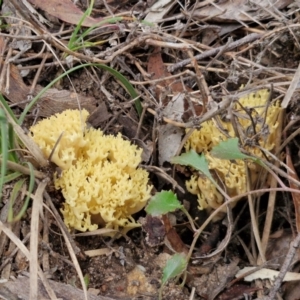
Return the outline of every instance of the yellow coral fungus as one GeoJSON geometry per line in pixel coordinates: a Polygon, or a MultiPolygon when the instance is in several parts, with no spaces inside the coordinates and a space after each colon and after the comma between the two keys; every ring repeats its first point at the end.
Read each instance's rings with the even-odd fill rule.
{"type": "Polygon", "coordinates": [[[142,209],[150,197],[151,188],[148,184],[148,174],[145,170],[138,168],[141,158],[142,150],[124,139],[120,136],[105,135],[99,130],[82,128],[88,115],[87,111],[83,110],[80,115],[79,111],[68,110],[63,113],[42,121],[31,128],[32,137],[48,157],[62,131],[63,135],[54,154],[54,162],[63,169],[61,176],[54,177],[55,187],[62,190],[65,200],[62,212],[66,226],[82,231],[97,229],[99,225],[125,232],[135,227],[139,226],[131,216],[142,209]]]}
{"type": "MultiPolygon", "coordinates": [[[[232,122],[221,121],[220,117],[216,124],[214,120],[210,120],[201,124],[201,128],[193,132],[184,147],[187,151],[192,149],[199,153],[204,153],[208,162],[211,172],[224,188],[228,195],[232,197],[240,194],[246,192],[246,183],[245,162],[241,160],[230,161],[214,157],[210,154],[210,150],[221,142],[226,140],[230,137],[235,137],[235,132],[232,122]]],[[[275,145],[276,130],[278,126],[278,117],[280,108],[278,103],[267,104],[269,96],[268,90],[264,89],[255,93],[251,93],[239,99],[233,107],[235,117],[236,127],[242,140],[245,144],[244,149],[254,156],[263,157],[259,148],[246,142],[257,138],[256,142],[266,150],[271,151],[275,145]],[[253,130],[253,123],[255,127],[253,130]]],[[[198,196],[199,208],[209,210],[218,208],[223,202],[223,197],[209,179],[199,176],[194,175],[186,183],[188,191],[198,196]]],[[[259,169],[254,163],[246,162],[251,172],[252,183],[256,180],[259,169]]]]}

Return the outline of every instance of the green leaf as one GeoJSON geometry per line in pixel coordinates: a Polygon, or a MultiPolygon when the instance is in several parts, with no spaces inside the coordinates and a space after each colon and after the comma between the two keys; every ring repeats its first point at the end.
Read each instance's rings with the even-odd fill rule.
{"type": "Polygon", "coordinates": [[[151,198],[151,199],[145,210],[149,215],[156,216],[166,214],[166,213],[175,211],[176,209],[180,209],[182,206],[177,197],[172,191],[161,191],[151,198]]]}
{"type": "Polygon", "coordinates": [[[173,157],[170,161],[174,164],[178,164],[188,166],[190,166],[199,171],[209,178],[211,180],[213,179],[210,173],[207,161],[204,155],[205,154],[198,155],[194,150],[190,150],[189,152],[181,154],[180,156],[173,157]]]}
{"type": "Polygon", "coordinates": [[[181,253],[180,254],[176,253],[178,254],[173,255],[167,262],[165,267],[163,271],[162,281],[162,285],[165,285],[168,280],[177,276],[181,274],[186,269],[187,265],[187,260],[186,255],[185,255],[181,253]]]}
{"type": "Polygon", "coordinates": [[[244,154],[241,152],[238,146],[238,138],[231,138],[229,139],[221,142],[210,151],[211,155],[220,159],[232,160],[241,159],[252,159],[252,157],[244,154]]]}

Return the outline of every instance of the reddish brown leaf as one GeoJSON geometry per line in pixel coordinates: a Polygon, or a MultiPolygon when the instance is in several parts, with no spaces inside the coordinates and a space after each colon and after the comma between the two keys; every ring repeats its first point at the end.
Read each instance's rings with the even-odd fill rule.
{"type": "Polygon", "coordinates": [[[174,250],[179,253],[183,253],[188,254],[189,250],[186,245],[185,245],[176,231],[172,226],[167,215],[163,215],[162,218],[162,219],[164,223],[166,232],[166,236],[169,242],[174,250]]]}
{"type": "MultiPolygon", "coordinates": [[[[151,55],[149,56],[147,69],[148,73],[152,75],[152,79],[159,79],[169,77],[173,74],[168,72],[164,64],[161,54],[161,47],[156,47],[153,51],[151,55]]],[[[185,92],[185,91],[192,92],[192,89],[187,86],[183,87],[181,82],[174,78],[170,78],[172,79],[167,79],[163,80],[158,83],[155,91],[156,93],[156,98],[159,100],[162,92],[162,88],[169,88],[173,95],[177,95],[177,94],[185,92]]],[[[193,115],[190,109],[190,105],[185,98],[184,103],[185,114],[181,117],[184,121],[189,119],[193,115]]],[[[194,108],[196,115],[200,115],[202,111],[202,106],[197,103],[193,103],[194,108]]],[[[165,106],[168,104],[168,99],[167,97],[164,99],[162,99],[165,106]]]]}
{"type": "MultiPolygon", "coordinates": [[[[169,73],[164,65],[164,63],[161,56],[161,48],[157,46],[149,57],[148,62],[148,73],[152,74],[152,79],[157,79],[171,76],[172,74],[169,73]]],[[[158,85],[163,87],[167,87],[175,94],[179,93],[184,91],[184,90],[181,83],[174,79],[166,79],[164,80],[159,82],[158,85]]],[[[157,86],[156,93],[156,97],[159,98],[161,91],[157,86]]]]}

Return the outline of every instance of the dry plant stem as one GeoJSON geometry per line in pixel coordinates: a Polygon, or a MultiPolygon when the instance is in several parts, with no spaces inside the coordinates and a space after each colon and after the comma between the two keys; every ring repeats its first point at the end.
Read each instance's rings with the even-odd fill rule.
{"type": "Polygon", "coordinates": [[[140,85],[144,85],[157,83],[163,81],[164,81],[175,78],[182,76],[186,74],[189,75],[190,73],[189,69],[174,75],[168,76],[161,78],[151,80],[141,81],[136,81],[130,80],[130,83],[140,85]]]}
{"type": "MultiPolygon", "coordinates": [[[[232,203],[236,202],[249,195],[249,194],[253,195],[258,194],[269,192],[273,190],[280,191],[297,193],[300,194],[300,190],[296,189],[292,189],[287,187],[285,188],[281,188],[271,189],[269,188],[256,190],[241,194],[234,197],[225,202],[219,207],[214,211],[212,213],[205,221],[197,231],[197,235],[201,233],[212,220],[220,212],[226,207],[232,203]]],[[[192,242],[191,249],[194,242],[196,243],[196,239],[194,236],[193,244],[192,242]]],[[[209,257],[207,256],[202,256],[198,258],[204,258],[209,257]]],[[[212,256],[210,255],[209,255],[210,258],[212,256]]]]}
{"type": "Polygon", "coordinates": [[[180,33],[179,37],[183,37],[185,35],[186,31],[190,25],[195,11],[198,5],[199,0],[196,0],[194,4],[193,3],[193,7],[192,11],[188,12],[185,12],[186,16],[188,15],[188,18],[186,23],[184,27],[180,33]]]}
{"type": "Polygon", "coordinates": [[[300,233],[298,233],[298,234],[294,240],[290,245],[290,247],[280,271],[280,272],[274,283],[274,284],[269,294],[267,299],[271,300],[275,299],[275,296],[281,285],[283,281],[284,277],[288,270],[291,265],[293,259],[298,248],[299,248],[300,240],[300,233]]]}
{"type": "MultiPolygon", "coordinates": [[[[295,194],[291,194],[292,197],[294,205],[294,211],[296,222],[296,228],[297,232],[300,232],[300,199],[299,195],[295,194]]],[[[289,148],[287,145],[286,150],[286,159],[287,163],[290,167],[291,168],[293,173],[292,173],[289,171],[287,172],[291,173],[291,177],[293,177],[297,180],[299,180],[299,179],[296,172],[294,168],[293,162],[291,157],[291,153],[289,148]]],[[[294,188],[298,188],[294,184],[290,182],[290,187],[294,188]]]]}
{"type": "MultiPolygon", "coordinates": [[[[0,76],[0,89],[3,90],[3,87],[4,79],[6,71],[3,69],[6,68],[6,63],[8,60],[8,58],[6,58],[5,63],[4,63],[3,62],[2,58],[0,61],[0,67],[3,64],[5,65],[3,65],[0,76]]],[[[8,39],[5,39],[4,42],[2,50],[0,54],[0,58],[4,57],[5,51],[7,47],[8,39]]],[[[7,54],[8,55],[10,51],[10,49],[7,54]]]]}
{"type": "MultiPolygon", "coordinates": [[[[7,168],[11,170],[19,172],[25,175],[29,175],[31,174],[29,169],[19,164],[9,161],[7,161],[7,168]]],[[[39,171],[34,170],[34,176],[39,179],[44,179],[46,176],[47,175],[39,171]]],[[[2,163],[2,158],[0,158],[0,166],[2,163]]]]}
{"type": "Polygon", "coordinates": [[[171,184],[173,188],[178,190],[182,193],[185,193],[185,190],[179,185],[175,179],[174,179],[169,175],[162,169],[158,167],[149,165],[150,166],[142,165],[143,168],[150,172],[152,172],[156,174],[159,177],[163,178],[163,179],[171,184]]]}
{"type": "MultiPolygon", "coordinates": [[[[195,60],[200,60],[208,57],[217,55],[221,50],[222,52],[225,47],[227,51],[230,51],[234,49],[247,43],[253,42],[253,41],[257,40],[262,37],[262,34],[253,33],[239,40],[233,42],[228,45],[218,47],[204,52],[200,54],[195,56],[195,60]]],[[[191,59],[185,59],[178,63],[174,64],[174,65],[169,67],[168,70],[169,72],[173,72],[178,69],[183,67],[190,63],[191,63],[191,59]]]]}
{"type": "MultiPolygon", "coordinates": [[[[252,228],[254,235],[257,247],[261,258],[264,263],[266,260],[263,250],[260,237],[259,235],[259,231],[258,227],[257,220],[255,213],[254,204],[254,200],[251,194],[249,194],[248,197],[248,201],[250,213],[251,218],[252,228]]],[[[250,181],[250,176],[248,168],[245,165],[247,177],[247,190],[249,191],[251,190],[250,181]]]]}
{"type": "Polygon", "coordinates": [[[36,87],[37,82],[40,77],[41,72],[44,67],[45,61],[46,63],[47,55],[45,55],[42,60],[40,65],[36,73],[30,89],[29,94],[28,96],[32,96],[36,87]]]}
{"type": "MultiPolygon", "coordinates": [[[[0,220],[0,230],[4,232],[12,242],[16,244],[16,245],[19,249],[26,257],[30,262],[30,255],[29,251],[18,237],[2,222],[0,220]]],[[[39,266],[38,267],[38,274],[49,296],[51,300],[58,300],[53,290],[49,284],[46,278],[46,277],[39,266]]]]}
{"type": "Polygon", "coordinates": [[[2,91],[4,90],[3,87],[5,81],[6,83],[5,91],[6,90],[8,89],[7,85],[9,85],[9,81],[7,80],[7,76],[9,64],[9,60],[11,56],[12,52],[12,48],[9,48],[8,52],[5,59],[5,62],[3,62],[2,58],[0,61],[0,65],[2,68],[0,78],[0,90],[2,91]]]}
{"type": "MultiPolygon", "coordinates": [[[[19,64],[36,59],[42,57],[40,58],[44,58],[46,55],[46,59],[52,59],[53,57],[54,56],[50,53],[44,53],[46,46],[44,43],[43,46],[40,52],[36,54],[28,53],[24,53],[22,58],[20,59],[14,60],[14,64],[19,64]]],[[[13,54],[16,54],[17,51],[13,51],[13,54]]],[[[24,68],[26,68],[25,65],[24,68]]]]}
{"type": "MultiPolygon", "coordinates": [[[[271,68],[267,67],[265,67],[257,63],[253,62],[250,60],[241,56],[238,56],[237,58],[236,54],[232,55],[231,53],[230,56],[235,56],[236,58],[239,62],[245,63],[250,66],[251,64],[259,70],[266,72],[267,74],[271,74],[274,76],[278,76],[282,78],[292,79],[291,78],[291,77],[287,75],[285,75],[276,71],[271,68]]],[[[274,83],[274,88],[276,85],[276,83],[274,83]]]]}
{"type": "Polygon", "coordinates": [[[204,122],[218,115],[226,109],[227,109],[232,101],[232,98],[228,97],[226,97],[222,102],[218,103],[215,104],[213,108],[204,113],[201,117],[183,124],[185,125],[185,128],[194,128],[195,126],[199,126],[204,122]]]}
{"type": "MultiPolygon", "coordinates": [[[[10,277],[12,272],[12,261],[10,261],[3,269],[1,273],[1,278],[9,280],[10,277]]],[[[13,224],[11,224],[11,229],[14,234],[19,238],[20,238],[21,224],[21,222],[17,222],[13,224]]],[[[14,243],[10,241],[9,246],[7,249],[7,253],[11,253],[16,249],[18,249],[14,243]]],[[[18,197],[18,199],[23,199],[23,197],[18,197]]],[[[14,210],[15,212],[15,209],[14,210]]]]}
{"type": "MultiPolygon", "coordinates": [[[[54,61],[47,63],[44,64],[44,67],[54,67],[67,65],[67,61],[65,60],[60,60],[62,61],[57,62],[59,61],[54,61]]],[[[19,66],[21,65],[17,66],[18,70],[33,70],[38,69],[40,65],[23,66],[19,66]]]]}
{"type": "Polygon", "coordinates": [[[203,105],[202,114],[207,111],[207,102],[211,100],[210,93],[206,82],[204,77],[199,68],[197,62],[192,53],[192,51],[188,51],[188,54],[192,61],[192,64],[195,70],[196,75],[195,78],[200,92],[202,97],[203,105]]]}
{"type": "Polygon", "coordinates": [[[43,154],[41,150],[29,136],[25,134],[25,133],[21,127],[17,124],[16,124],[8,112],[6,115],[9,121],[12,125],[15,133],[16,133],[19,138],[24,144],[41,167],[45,167],[48,165],[48,161],[45,159],[43,154]]]}
{"type": "MultiPolygon", "coordinates": [[[[270,234],[272,224],[275,205],[276,197],[276,191],[272,191],[269,193],[268,206],[265,221],[263,233],[262,238],[263,256],[261,256],[261,260],[263,258],[266,252],[268,242],[270,234]]],[[[281,137],[284,114],[285,114],[283,110],[282,109],[278,117],[278,131],[276,136],[275,147],[275,151],[276,153],[279,148],[281,143],[281,137]]],[[[273,175],[271,179],[271,185],[270,183],[271,188],[276,188],[278,182],[277,180],[273,175]]],[[[275,165],[278,169],[279,165],[279,162],[275,160],[275,165]]]]}
{"type": "Polygon", "coordinates": [[[76,256],[80,251],[77,250],[78,248],[75,244],[73,239],[67,229],[65,224],[62,222],[61,218],[53,204],[49,195],[46,191],[44,194],[44,196],[48,205],[51,209],[52,214],[55,218],[57,222],[63,236],[69,253],[80,281],[84,294],[85,298],[83,299],[88,300],[87,289],[82,272],[81,268],[80,267],[76,256]]]}
{"type": "MultiPolygon", "coordinates": [[[[43,225],[43,240],[42,242],[46,244],[49,244],[49,212],[46,210],[44,214],[43,225]]],[[[49,253],[48,251],[44,251],[43,253],[42,260],[43,271],[47,273],[50,269],[49,257],[49,253]]]]}
{"type": "Polygon", "coordinates": [[[289,143],[290,142],[298,135],[300,134],[300,127],[285,139],[280,147],[277,152],[276,155],[279,155],[281,152],[289,143]]]}
{"type": "MultiPolygon", "coordinates": [[[[53,251],[49,245],[49,243],[45,243],[43,240],[41,243],[41,247],[47,251],[48,256],[51,255],[56,260],[60,260],[64,262],[73,268],[74,268],[74,264],[72,262],[62,255],[53,251]]],[[[49,264],[49,262],[46,263],[49,264]]],[[[44,271],[46,271],[45,269],[44,271]]],[[[50,271],[50,268],[49,269],[50,271]]]]}
{"type": "Polygon", "coordinates": [[[296,89],[298,85],[300,78],[300,64],[299,64],[292,81],[289,87],[281,104],[281,107],[285,109],[288,105],[289,104],[296,89]]]}
{"type": "Polygon", "coordinates": [[[229,46],[232,42],[232,38],[230,37],[227,42],[222,48],[212,59],[205,67],[205,70],[207,70],[207,68],[208,68],[217,61],[217,60],[223,53],[227,52],[228,45],[229,46]]]}
{"type": "Polygon", "coordinates": [[[281,176],[288,179],[292,182],[299,187],[300,187],[300,182],[298,181],[294,178],[289,175],[285,172],[270,163],[266,161],[263,162],[266,164],[266,168],[268,172],[276,178],[278,183],[281,187],[285,187],[285,185],[280,178],[280,177],[275,174],[272,170],[273,169],[281,176]]]}
{"type": "Polygon", "coordinates": [[[248,259],[251,266],[252,264],[252,266],[256,265],[256,262],[253,256],[244,242],[238,235],[236,237],[243,248],[248,259]]]}
{"type": "Polygon", "coordinates": [[[73,250],[76,254],[77,256],[81,251],[76,245],[72,238],[72,237],[63,221],[62,221],[61,217],[53,203],[51,199],[51,198],[47,192],[43,193],[47,203],[47,204],[51,210],[52,214],[54,215],[57,222],[62,232],[63,231],[64,231],[66,236],[67,236],[70,241],[71,245],[72,243],[73,250]]]}
{"type": "MultiPolygon", "coordinates": [[[[183,123],[172,120],[165,117],[162,117],[163,121],[169,124],[171,124],[178,127],[185,128],[186,128],[185,124],[183,123]]],[[[147,111],[152,114],[152,115],[157,116],[157,113],[151,108],[147,108],[147,111]]]]}
{"type": "Polygon", "coordinates": [[[185,51],[189,49],[191,49],[191,45],[186,43],[181,44],[177,43],[166,42],[150,39],[146,39],[145,42],[146,44],[151,45],[157,47],[167,48],[174,49],[179,49],[185,51]]]}
{"type": "MultiPolygon", "coordinates": [[[[220,193],[224,198],[224,202],[222,206],[221,204],[222,208],[225,204],[227,211],[227,221],[228,219],[226,236],[218,246],[216,250],[209,254],[204,256],[197,256],[197,258],[209,258],[214,256],[221,252],[225,249],[229,242],[232,234],[233,228],[233,220],[232,211],[230,205],[232,198],[229,197],[215,181],[214,183],[220,193]]],[[[189,261],[191,257],[197,241],[200,235],[204,229],[207,225],[207,220],[212,220],[211,216],[210,216],[199,229],[195,232],[193,240],[188,254],[187,259],[189,261]]]]}
{"type": "MultiPolygon", "coordinates": [[[[1,265],[0,268],[0,272],[2,271],[7,264],[11,262],[13,258],[17,253],[19,250],[19,248],[17,247],[11,252],[10,253],[9,257],[7,257],[1,265]]],[[[30,231],[21,242],[25,245],[29,239],[30,237],[30,231]]]]}
{"type": "Polygon", "coordinates": [[[31,300],[39,300],[38,289],[38,268],[39,264],[38,255],[39,228],[39,220],[40,212],[42,208],[43,198],[43,194],[46,187],[49,181],[49,177],[40,182],[37,188],[33,201],[31,218],[30,241],[30,258],[29,262],[30,268],[30,296],[29,296],[31,300]]]}
{"type": "Polygon", "coordinates": [[[141,129],[144,119],[147,107],[145,106],[144,106],[142,111],[138,125],[138,127],[136,131],[136,133],[133,139],[139,139],[139,136],[141,129]]]}
{"type": "Polygon", "coordinates": [[[193,300],[195,296],[195,293],[196,289],[197,288],[193,287],[190,294],[189,300],[193,300]]]}

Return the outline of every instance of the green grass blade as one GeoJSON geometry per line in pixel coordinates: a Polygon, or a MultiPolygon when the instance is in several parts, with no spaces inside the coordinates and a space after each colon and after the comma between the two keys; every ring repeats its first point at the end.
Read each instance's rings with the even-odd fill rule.
{"type": "Polygon", "coordinates": [[[2,109],[11,116],[13,120],[17,123],[18,121],[13,112],[7,103],[2,94],[0,94],[0,104],[1,102],[0,108],[2,105],[2,109]]]}
{"type": "Polygon", "coordinates": [[[24,205],[23,206],[18,214],[12,221],[17,221],[21,219],[25,213],[28,207],[28,206],[30,199],[30,195],[32,194],[34,186],[35,181],[34,170],[33,166],[31,163],[27,162],[27,164],[30,170],[30,175],[28,191],[25,201],[24,205]]]}
{"type": "Polygon", "coordinates": [[[8,124],[8,134],[9,150],[10,150],[8,154],[8,159],[13,162],[18,163],[18,157],[16,153],[13,149],[15,149],[15,136],[13,128],[14,127],[10,124],[8,124]]]}
{"type": "Polygon", "coordinates": [[[74,32],[72,34],[68,44],[68,47],[71,51],[75,45],[78,39],[76,39],[78,33],[82,26],[82,24],[87,17],[91,15],[92,9],[94,5],[94,0],[91,0],[90,4],[86,11],[84,13],[79,22],[75,28],[74,32]]]}
{"type": "Polygon", "coordinates": [[[102,64],[92,63],[86,63],[88,64],[83,64],[72,68],[59,76],[51,82],[39,92],[25,108],[22,113],[17,123],[20,125],[22,124],[27,114],[30,110],[36,103],[43,94],[53,85],[64,77],[73,72],[82,68],[89,67],[93,66],[101,68],[111,73],[121,83],[133,99],[137,99],[135,101],[135,106],[137,111],[140,116],[142,111],[142,106],[140,101],[138,97],[139,97],[133,86],[131,84],[122,74],[115,70],[107,66],[102,64]]]}
{"type": "Polygon", "coordinates": [[[105,65],[99,64],[94,64],[97,66],[109,72],[120,82],[130,95],[133,99],[137,99],[135,101],[135,107],[139,115],[140,116],[142,112],[142,106],[140,101],[139,96],[134,88],[128,80],[120,73],[114,69],[109,67],[105,65]]]}
{"type": "Polygon", "coordinates": [[[10,173],[5,176],[4,177],[4,184],[8,183],[16,179],[22,175],[23,175],[22,173],[18,172],[12,172],[14,173],[10,173]]]}
{"type": "Polygon", "coordinates": [[[13,207],[16,200],[26,179],[25,178],[16,182],[13,187],[10,197],[9,207],[8,214],[8,222],[11,222],[13,219],[13,207]]]}
{"type": "Polygon", "coordinates": [[[7,169],[8,153],[8,138],[7,140],[8,134],[8,125],[5,113],[3,109],[0,109],[0,129],[1,149],[1,159],[2,157],[1,164],[0,184],[0,201],[1,203],[2,195],[2,191],[4,183],[4,177],[6,174],[7,169]]]}
{"type": "MultiPolygon", "coordinates": [[[[121,21],[125,18],[123,17],[110,17],[112,18],[107,18],[94,25],[87,29],[78,37],[76,41],[74,41],[74,45],[77,45],[77,47],[79,43],[83,41],[83,40],[90,32],[96,28],[106,24],[113,24],[117,22],[121,21]]],[[[73,51],[76,48],[72,48],[73,51]]]]}

